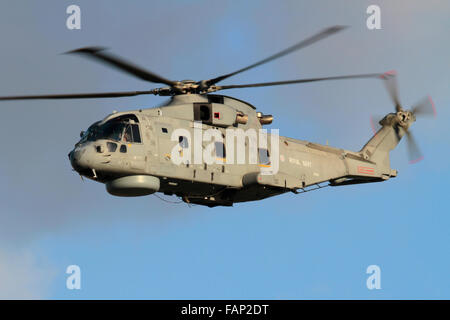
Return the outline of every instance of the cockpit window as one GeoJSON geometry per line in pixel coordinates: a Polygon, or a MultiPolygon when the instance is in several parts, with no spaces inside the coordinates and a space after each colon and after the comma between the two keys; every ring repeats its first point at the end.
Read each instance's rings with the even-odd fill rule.
{"type": "Polygon", "coordinates": [[[132,124],[131,127],[132,127],[133,141],[133,142],[140,143],[141,143],[141,138],[139,130],[139,126],[136,124],[132,124]]]}
{"type": "Polygon", "coordinates": [[[109,121],[104,124],[103,125],[98,127],[97,135],[95,140],[101,139],[105,139],[119,141],[121,140],[124,130],[125,127],[126,129],[126,123],[122,122],[114,121],[109,121]]]}
{"type": "Polygon", "coordinates": [[[101,125],[97,122],[90,126],[81,139],[80,143],[87,141],[95,141],[100,139],[111,140],[118,142],[122,141],[129,143],[133,142],[137,143],[141,143],[141,138],[139,130],[139,125],[132,120],[126,119],[119,117],[110,120],[101,125]]]}
{"type": "Polygon", "coordinates": [[[136,124],[128,124],[126,127],[123,137],[124,142],[128,142],[141,143],[141,139],[139,131],[139,126],[136,124]]]}
{"type": "Polygon", "coordinates": [[[127,125],[124,133],[123,138],[124,142],[132,142],[133,138],[132,140],[132,135],[131,126],[129,125],[127,125]]]}

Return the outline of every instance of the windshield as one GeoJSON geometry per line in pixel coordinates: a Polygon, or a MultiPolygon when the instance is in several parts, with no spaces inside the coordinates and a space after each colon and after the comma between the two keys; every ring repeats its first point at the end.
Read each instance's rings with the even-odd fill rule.
{"type": "Polygon", "coordinates": [[[80,143],[88,141],[95,141],[101,139],[111,140],[119,142],[123,138],[125,142],[134,142],[141,143],[138,124],[131,124],[127,121],[124,121],[120,119],[113,119],[99,126],[100,121],[97,122],[90,126],[81,138],[80,143]]]}

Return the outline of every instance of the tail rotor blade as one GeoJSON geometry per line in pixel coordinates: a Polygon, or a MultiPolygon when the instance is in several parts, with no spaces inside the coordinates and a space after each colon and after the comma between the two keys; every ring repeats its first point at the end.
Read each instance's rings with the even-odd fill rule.
{"type": "Polygon", "coordinates": [[[410,131],[406,131],[407,144],[408,150],[409,159],[409,163],[412,164],[416,163],[422,160],[423,156],[415,140],[415,139],[410,131]]]}
{"type": "Polygon", "coordinates": [[[383,116],[378,116],[380,115],[375,116],[371,115],[370,118],[370,122],[373,133],[375,135],[381,127],[380,123],[379,122],[385,117],[383,116]]]}
{"type": "Polygon", "coordinates": [[[414,115],[427,116],[431,115],[436,117],[437,114],[435,106],[430,96],[427,96],[427,97],[414,106],[411,111],[412,111],[414,115]]]}
{"type": "Polygon", "coordinates": [[[402,109],[398,94],[398,88],[396,76],[396,71],[393,70],[386,72],[380,77],[384,80],[385,80],[385,85],[390,96],[394,104],[395,108],[397,112],[401,110],[402,109]]]}

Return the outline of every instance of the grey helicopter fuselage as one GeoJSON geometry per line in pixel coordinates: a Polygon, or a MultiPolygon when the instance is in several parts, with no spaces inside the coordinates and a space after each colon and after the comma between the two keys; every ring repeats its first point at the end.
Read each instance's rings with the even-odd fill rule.
{"type": "Polygon", "coordinates": [[[397,146],[402,137],[406,135],[411,162],[415,162],[423,158],[409,128],[419,115],[436,115],[435,107],[430,97],[414,105],[408,111],[402,107],[398,94],[395,70],[379,73],[354,74],[241,84],[221,85],[222,81],[307,47],[344,30],[346,26],[335,25],[322,30],[285,49],[232,72],[201,80],[170,80],[111,53],[103,47],[85,47],[66,52],[88,58],[144,81],[165,86],[148,90],[83,93],[0,96],[0,101],[23,100],[101,99],[147,95],[172,96],[170,102],[160,107],[123,112],[116,112],[90,126],[69,154],[69,158],[73,167],[80,175],[105,184],[108,193],[118,196],[142,196],[158,192],[181,197],[185,202],[210,206],[230,206],[237,202],[258,200],[287,192],[301,193],[326,185],[337,186],[384,181],[397,175],[397,171],[390,168],[389,152],[397,146]],[[276,130],[268,134],[261,126],[272,123],[273,117],[259,112],[249,103],[230,97],[211,93],[224,90],[299,84],[323,81],[352,80],[350,79],[380,79],[384,82],[395,108],[395,113],[390,113],[378,122],[382,128],[357,152],[280,136],[276,130]]]}
{"type": "MultiPolygon", "coordinates": [[[[258,150],[258,163],[231,164],[226,162],[209,164],[188,162],[176,164],[171,159],[172,150],[177,147],[181,153],[187,142],[181,136],[177,140],[172,134],[178,127],[193,133],[195,123],[201,122],[201,130],[214,129],[220,131],[224,138],[227,128],[252,129],[261,129],[263,125],[271,122],[271,117],[257,112],[254,107],[246,102],[228,96],[187,94],[174,96],[168,104],[161,107],[114,113],[95,123],[86,131],[69,155],[72,166],[80,175],[105,184],[109,193],[118,196],[140,196],[160,192],[181,197],[185,202],[210,206],[229,206],[236,202],[258,200],[291,191],[295,193],[326,182],[333,186],[371,182],[384,181],[398,174],[389,166],[389,151],[395,147],[404,133],[396,121],[388,121],[397,117],[394,113],[388,114],[381,123],[383,127],[359,152],[355,152],[295,139],[279,136],[278,146],[279,168],[275,174],[261,174],[261,167],[271,166],[272,146],[269,142],[265,150],[258,150]]],[[[224,158],[225,143],[216,146],[216,156],[224,158]]],[[[407,118],[405,125],[409,126],[414,119],[407,118]]],[[[203,149],[212,142],[202,142],[203,149]]],[[[244,143],[248,154],[249,143],[244,143]]]]}

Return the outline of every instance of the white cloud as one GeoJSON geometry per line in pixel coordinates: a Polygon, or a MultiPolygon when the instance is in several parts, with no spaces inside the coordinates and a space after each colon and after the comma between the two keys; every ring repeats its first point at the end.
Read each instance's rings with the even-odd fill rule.
{"type": "Polygon", "coordinates": [[[16,249],[13,253],[0,248],[0,299],[41,299],[46,298],[49,287],[53,279],[55,274],[49,266],[40,262],[38,258],[29,250],[20,250],[16,249]]]}

